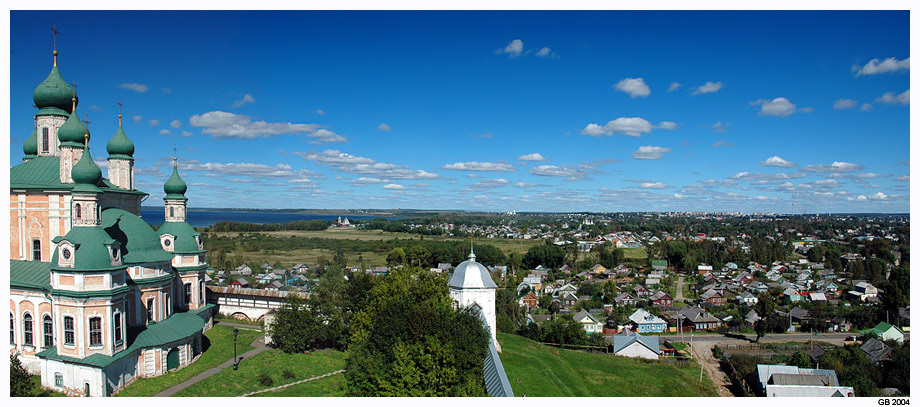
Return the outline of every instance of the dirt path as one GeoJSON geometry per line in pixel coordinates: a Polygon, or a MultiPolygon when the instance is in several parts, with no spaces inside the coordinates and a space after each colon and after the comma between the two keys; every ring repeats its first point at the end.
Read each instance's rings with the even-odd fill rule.
{"type": "Polygon", "coordinates": [[[724,373],[720,368],[719,363],[712,355],[711,348],[714,343],[701,341],[692,343],[692,351],[694,356],[702,365],[705,372],[716,386],[720,397],[734,397],[730,390],[731,383],[724,373]]]}
{"type": "MultiPolygon", "coordinates": [[[[234,360],[231,357],[231,359],[213,368],[207,370],[182,383],[167,389],[155,395],[154,397],[169,397],[174,395],[180,391],[185,389],[196,383],[208,378],[233,365],[234,360]]],[[[250,358],[269,349],[264,343],[264,338],[259,337],[250,345],[255,348],[238,356],[245,358],[246,359],[250,358]]]]}
{"type": "Polygon", "coordinates": [[[683,295],[683,288],[684,276],[680,276],[677,283],[676,294],[675,293],[674,301],[682,301],[686,300],[683,295]]]}

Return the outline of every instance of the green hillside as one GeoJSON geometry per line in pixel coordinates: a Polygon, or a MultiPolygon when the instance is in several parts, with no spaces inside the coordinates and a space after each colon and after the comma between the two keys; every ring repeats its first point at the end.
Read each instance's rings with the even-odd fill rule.
{"type": "Polygon", "coordinates": [[[598,397],[669,397],[718,396],[715,386],[704,374],[702,384],[699,380],[699,365],[694,363],[682,367],[664,362],[642,360],[549,347],[521,336],[499,333],[498,338],[503,350],[500,356],[515,395],[563,397],[579,396],[598,397]]]}

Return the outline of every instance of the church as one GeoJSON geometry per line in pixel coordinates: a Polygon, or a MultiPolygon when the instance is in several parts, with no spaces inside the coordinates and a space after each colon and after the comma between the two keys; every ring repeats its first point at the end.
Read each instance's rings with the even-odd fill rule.
{"type": "Polygon", "coordinates": [[[187,186],[180,176],[174,157],[172,175],[164,182],[165,223],[155,230],[140,218],[142,201],[149,195],[135,188],[134,165],[134,145],[124,131],[119,113],[117,130],[107,143],[107,179],[90,152],[90,131],[77,115],[78,98],[74,88],[63,79],[58,66],[58,53],[55,45],[51,72],[34,90],[33,101],[38,110],[32,132],[22,147],[23,160],[10,169],[10,346],[31,373],[40,373],[42,386],[73,395],[107,397],[137,378],[156,376],[192,363],[202,352],[202,333],[211,327],[213,306],[206,304],[205,275],[208,266],[201,236],[186,222],[187,186]]]}

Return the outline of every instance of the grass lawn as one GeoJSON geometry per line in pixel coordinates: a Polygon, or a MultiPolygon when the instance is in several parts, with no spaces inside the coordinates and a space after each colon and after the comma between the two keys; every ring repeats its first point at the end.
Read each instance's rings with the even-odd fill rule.
{"type": "Polygon", "coordinates": [[[29,382],[32,384],[33,390],[33,397],[67,397],[66,393],[59,392],[45,388],[41,387],[41,377],[38,375],[33,375],[29,378],[29,382]]]}
{"type": "Polygon", "coordinates": [[[624,248],[624,255],[625,259],[645,259],[648,257],[646,249],[643,247],[639,248],[624,248]]]}
{"type": "MultiPolygon", "coordinates": [[[[287,354],[277,349],[271,349],[241,362],[239,370],[235,371],[230,368],[180,391],[177,396],[232,397],[305,379],[342,369],[345,365],[345,352],[328,350],[315,352],[308,354],[287,354]],[[261,373],[272,378],[272,385],[262,385],[259,380],[261,373]],[[293,377],[285,378],[282,373],[286,370],[292,373],[293,377]]],[[[335,387],[324,388],[309,384],[314,382],[309,382],[300,386],[291,386],[295,389],[286,389],[292,392],[314,392],[316,396],[325,396],[324,390],[330,393],[338,391],[335,387]]]]}
{"type": "MultiPolygon", "coordinates": [[[[197,361],[179,370],[156,377],[139,379],[120,391],[115,395],[122,397],[141,397],[152,396],[168,388],[181,383],[195,376],[204,371],[217,366],[233,358],[233,327],[216,325],[204,334],[210,344],[197,361]]],[[[238,334],[237,351],[240,354],[252,349],[250,345],[256,338],[261,336],[262,332],[240,329],[238,334]]]]}
{"type": "Polygon", "coordinates": [[[666,397],[719,396],[708,376],[699,382],[699,365],[692,363],[681,366],[661,361],[649,361],[549,347],[519,336],[499,333],[498,337],[503,349],[501,358],[515,395],[563,397],[581,396],[604,397],[618,396],[635,397],[666,397]]]}
{"type": "Polygon", "coordinates": [[[276,391],[260,393],[252,397],[341,397],[345,396],[345,380],[344,373],[340,373],[335,375],[312,381],[295,385],[276,391]]]}

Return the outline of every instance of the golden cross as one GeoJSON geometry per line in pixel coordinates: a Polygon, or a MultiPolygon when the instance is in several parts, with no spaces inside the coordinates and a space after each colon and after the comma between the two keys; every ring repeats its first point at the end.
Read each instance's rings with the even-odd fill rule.
{"type": "Polygon", "coordinates": [[[116,103],[119,107],[119,112],[118,116],[119,120],[119,127],[123,126],[122,125],[122,107],[123,105],[121,101],[120,100],[116,103]]]}
{"type": "Polygon", "coordinates": [[[57,30],[56,29],[56,23],[54,23],[52,29],[54,40],[54,51],[56,51],[56,38],[58,34],[60,34],[61,33],[57,30]]]}
{"type": "Polygon", "coordinates": [[[174,146],[174,156],[173,160],[174,164],[174,167],[177,168],[177,148],[178,147],[174,146]]]}
{"type": "Polygon", "coordinates": [[[88,133],[85,133],[84,138],[84,147],[87,147],[88,145],[88,140],[89,136],[88,133]]]}

